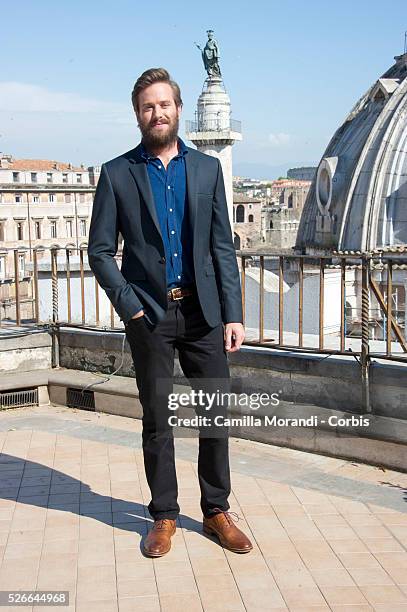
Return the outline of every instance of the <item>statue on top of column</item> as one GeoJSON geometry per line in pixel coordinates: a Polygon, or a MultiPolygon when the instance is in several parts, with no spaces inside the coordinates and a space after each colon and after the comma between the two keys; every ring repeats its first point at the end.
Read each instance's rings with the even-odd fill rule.
{"type": "Polygon", "coordinates": [[[205,69],[209,77],[221,77],[221,73],[219,63],[219,50],[217,42],[213,36],[214,32],[213,30],[207,30],[208,39],[203,50],[197,43],[195,43],[198,48],[202,53],[202,57],[205,69]]]}

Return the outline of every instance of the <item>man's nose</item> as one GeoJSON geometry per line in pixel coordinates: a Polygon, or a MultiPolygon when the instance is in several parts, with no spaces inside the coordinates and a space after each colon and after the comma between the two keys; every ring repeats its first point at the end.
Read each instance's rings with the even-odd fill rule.
{"type": "Polygon", "coordinates": [[[156,119],[157,119],[163,116],[163,113],[160,105],[157,105],[153,107],[153,118],[156,119]]]}

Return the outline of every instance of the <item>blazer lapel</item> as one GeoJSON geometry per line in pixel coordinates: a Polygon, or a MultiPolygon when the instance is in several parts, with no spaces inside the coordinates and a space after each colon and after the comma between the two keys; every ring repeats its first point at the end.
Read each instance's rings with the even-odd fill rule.
{"type": "Polygon", "coordinates": [[[129,169],[135,180],[141,195],[147,207],[162,240],[161,230],[157,214],[153,195],[147,170],[146,164],[142,158],[140,152],[140,146],[139,146],[132,150],[128,156],[129,164],[129,169]]]}
{"type": "Polygon", "coordinates": [[[193,244],[196,245],[197,213],[197,171],[198,169],[194,153],[194,149],[188,147],[188,152],[185,156],[186,173],[187,187],[188,203],[191,225],[193,229],[193,244]]]}
{"type": "MultiPolygon", "coordinates": [[[[129,161],[129,169],[134,178],[143,199],[148,209],[159,234],[162,240],[161,230],[157,214],[152,191],[146,165],[141,156],[140,149],[140,144],[126,155],[129,161]]],[[[197,222],[197,174],[198,168],[193,148],[188,147],[188,152],[185,156],[188,205],[190,216],[191,225],[193,228],[194,245],[195,241],[197,222]]]]}

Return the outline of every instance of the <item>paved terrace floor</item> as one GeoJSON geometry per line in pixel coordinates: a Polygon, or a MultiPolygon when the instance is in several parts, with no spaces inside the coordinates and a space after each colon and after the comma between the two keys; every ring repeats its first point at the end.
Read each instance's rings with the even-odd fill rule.
{"type": "Polygon", "coordinates": [[[223,549],[215,539],[202,534],[196,459],[197,438],[176,438],[177,467],[181,513],[170,553],[155,560],[143,557],[140,545],[152,520],[146,508],[150,498],[143,467],[140,420],[59,407],[40,407],[4,411],[0,418],[0,549],[1,555],[0,590],[23,589],[69,590],[70,605],[59,610],[133,611],[241,611],[268,610],[360,612],[371,609],[392,612],[407,610],[407,474],[233,438],[230,442],[233,493],[230,498],[231,510],[239,514],[238,524],[253,540],[254,550],[242,556],[223,549]]]}

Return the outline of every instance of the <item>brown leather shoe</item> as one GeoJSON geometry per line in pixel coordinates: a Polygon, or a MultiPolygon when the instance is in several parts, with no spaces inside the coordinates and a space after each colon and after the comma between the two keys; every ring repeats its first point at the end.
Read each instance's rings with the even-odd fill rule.
{"type": "Polygon", "coordinates": [[[253,546],[245,534],[239,529],[235,525],[231,514],[235,514],[239,521],[238,515],[233,512],[221,511],[220,509],[214,508],[219,511],[210,518],[206,517],[203,518],[203,532],[209,535],[216,535],[219,539],[222,546],[234,552],[241,553],[246,553],[253,549],[253,546]]]}
{"type": "Polygon", "coordinates": [[[159,519],[154,521],[154,525],[148,533],[143,545],[143,551],[147,556],[154,557],[159,557],[167,553],[171,547],[171,536],[175,534],[176,530],[176,519],[159,519]]]}

